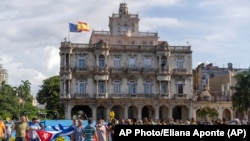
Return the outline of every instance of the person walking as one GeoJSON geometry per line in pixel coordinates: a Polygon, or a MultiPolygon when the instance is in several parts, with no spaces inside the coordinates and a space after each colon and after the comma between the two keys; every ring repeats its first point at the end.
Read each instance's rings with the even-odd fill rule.
{"type": "Polygon", "coordinates": [[[107,141],[106,130],[106,128],[104,124],[102,119],[99,119],[96,125],[98,140],[99,141],[107,141]]]}
{"type": "Polygon", "coordinates": [[[71,136],[71,141],[84,141],[83,132],[83,128],[84,128],[82,124],[82,120],[80,119],[77,120],[77,125],[75,127],[73,132],[71,136]]]}
{"type": "Polygon", "coordinates": [[[83,133],[84,137],[84,141],[91,141],[98,140],[96,129],[93,125],[93,122],[91,118],[89,118],[88,120],[88,124],[85,128],[84,126],[83,133]]]}
{"type": "Polygon", "coordinates": [[[5,137],[6,133],[6,130],[4,122],[1,120],[1,117],[0,119],[0,141],[3,141],[1,140],[5,139],[6,135],[5,137]]]}
{"type": "Polygon", "coordinates": [[[21,116],[20,119],[20,121],[19,122],[15,124],[14,129],[16,132],[16,137],[15,141],[25,141],[27,132],[29,130],[29,126],[27,120],[25,116],[21,116]]]}
{"type": "Polygon", "coordinates": [[[10,141],[10,140],[13,130],[14,126],[13,128],[14,125],[11,121],[7,120],[5,125],[6,129],[6,141],[10,141]]]}
{"type": "Polygon", "coordinates": [[[38,119],[36,118],[32,118],[32,120],[29,125],[29,133],[28,131],[29,135],[29,141],[39,141],[39,138],[37,134],[36,130],[40,130],[41,128],[38,122],[38,119]]]}

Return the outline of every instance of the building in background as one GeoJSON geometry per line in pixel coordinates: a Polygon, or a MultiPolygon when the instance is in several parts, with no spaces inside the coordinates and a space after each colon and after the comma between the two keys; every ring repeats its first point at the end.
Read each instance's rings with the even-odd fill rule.
{"type": "Polygon", "coordinates": [[[143,32],[139,31],[139,14],[129,14],[127,3],[121,3],[117,14],[113,14],[109,19],[109,31],[92,31],[89,43],[72,43],[67,41],[61,42],[60,51],[60,98],[65,106],[65,119],[70,119],[75,115],[79,115],[83,118],[91,117],[95,120],[101,118],[108,120],[111,113],[116,119],[138,118],[136,119],[152,118],[152,120],[173,118],[183,120],[193,118],[197,119],[197,112],[202,108],[210,106],[218,112],[218,118],[233,119],[233,113],[231,101],[211,101],[211,94],[209,99],[199,100],[198,95],[202,93],[204,88],[208,83],[208,76],[205,76],[206,83],[201,82],[200,78],[203,78],[203,71],[199,69],[199,75],[196,70],[192,70],[192,51],[190,45],[177,46],[171,45],[166,41],[159,40],[158,33],[154,32],[143,32]],[[200,91],[193,92],[198,88],[200,91]]]}
{"type": "Polygon", "coordinates": [[[250,112],[246,113],[246,115],[245,116],[242,112],[235,110],[233,112],[232,104],[232,100],[231,98],[234,93],[234,92],[231,88],[231,87],[236,85],[237,82],[234,76],[242,71],[246,71],[248,69],[242,68],[234,68],[232,63],[228,63],[227,67],[221,67],[215,66],[211,63],[208,64],[202,63],[195,68],[193,72],[194,72],[193,77],[194,81],[194,96],[198,103],[201,103],[205,101],[209,101],[210,102],[209,107],[211,107],[215,109],[219,109],[219,107],[227,107],[229,108],[227,110],[217,113],[222,114],[223,119],[224,118],[228,119],[232,119],[228,117],[243,119],[247,116],[249,120],[250,118],[250,112]]]}
{"type": "Polygon", "coordinates": [[[8,85],[8,73],[6,69],[4,69],[2,64],[0,64],[0,87],[4,81],[6,85],[7,83],[8,85]]]}

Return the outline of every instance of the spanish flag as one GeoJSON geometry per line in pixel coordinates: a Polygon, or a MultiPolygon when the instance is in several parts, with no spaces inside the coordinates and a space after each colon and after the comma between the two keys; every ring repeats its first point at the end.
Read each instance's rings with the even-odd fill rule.
{"type": "Polygon", "coordinates": [[[78,21],[77,28],[78,33],[79,32],[86,31],[90,31],[89,25],[85,22],[78,21]]]}

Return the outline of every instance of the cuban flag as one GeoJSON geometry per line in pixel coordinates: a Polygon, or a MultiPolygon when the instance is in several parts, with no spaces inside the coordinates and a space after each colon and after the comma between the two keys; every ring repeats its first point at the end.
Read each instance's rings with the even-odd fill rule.
{"type": "Polygon", "coordinates": [[[37,130],[37,133],[41,141],[52,141],[52,140],[57,138],[61,136],[70,136],[74,131],[74,127],[69,126],[71,127],[65,129],[60,125],[59,124],[59,128],[57,128],[53,127],[53,129],[56,131],[51,131],[37,130]]]}
{"type": "Polygon", "coordinates": [[[41,141],[49,141],[53,140],[53,136],[56,135],[52,133],[47,131],[41,130],[36,130],[37,133],[41,141]]]}

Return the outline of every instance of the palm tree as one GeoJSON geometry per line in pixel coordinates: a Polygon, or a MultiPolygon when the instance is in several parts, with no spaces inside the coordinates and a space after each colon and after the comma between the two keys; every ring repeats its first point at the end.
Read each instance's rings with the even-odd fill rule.
{"type": "Polygon", "coordinates": [[[239,111],[244,113],[245,116],[247,112],[250,107],[250,68],[248,71],[244,71],[239,73],[235,75],[235,78],[237,82],[236,85],[231,87],[232,90],[234,90],[234,94],[232,96],[232,105],[235,110],[239,110],[239,111]]]}
{"type": "Polygon", "coordinates": [[[13,87],[13,88],[15,92],[17,97],[22,100],[22,110],[24,107],[25,102],[31,102],[32,98],[30,88],[31,90],[31,85],[30,87],[31,83],[28,81],[30,80],[22,81],[24,80],[20,81],[23,83],[21,84],[17,87],[13,87]]]}

